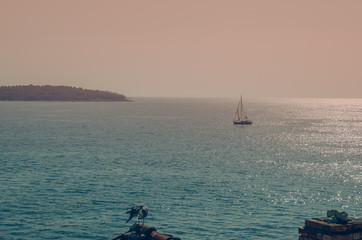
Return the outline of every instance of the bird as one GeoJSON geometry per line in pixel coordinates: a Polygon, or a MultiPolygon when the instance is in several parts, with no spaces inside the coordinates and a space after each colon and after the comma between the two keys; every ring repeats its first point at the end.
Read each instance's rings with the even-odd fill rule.
{"type": "Polygon", "coordinates": [[[146,205],[140,204],[137,205],[134,205],[128,209],[125,213],[128,214],[130,214],[129,218],[126,222],[126,223],[128,222],[134,217],[138,216],[137,220],[143,219],[143,223],[141,224],[144,224],[144,218],[147,217],[148,213],[148,209],[146,205]]]}

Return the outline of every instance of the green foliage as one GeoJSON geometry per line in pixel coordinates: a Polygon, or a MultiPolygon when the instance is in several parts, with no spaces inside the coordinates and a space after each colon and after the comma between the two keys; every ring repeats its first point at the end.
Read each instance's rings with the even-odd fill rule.
{"type": "Polygon", "coordinates": [[[46,85],[42,86],[26,85],[19,85],[15,86],[0,86],[0,101],[92,101],[96,102],[97,101],[101,102],[104,101],[129,101],[124,95],[110,92],[106,91],[92,90],[85,89],[66,86],[54,86],[46,85]]]}

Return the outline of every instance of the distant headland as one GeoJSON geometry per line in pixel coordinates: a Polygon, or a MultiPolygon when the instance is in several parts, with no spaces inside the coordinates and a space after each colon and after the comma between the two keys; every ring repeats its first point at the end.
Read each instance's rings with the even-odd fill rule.
{"type": "Polygon", "coordinates": [[[126,102],[131,100],[124,96],[124,95],[107,91],[93,90],[79,88],[67,86],[56,86],[46,85],[42,86],[28,85],[19,85],[15,86],[0,86],[0,101],[58,101],[81,102],[126,102]]]}

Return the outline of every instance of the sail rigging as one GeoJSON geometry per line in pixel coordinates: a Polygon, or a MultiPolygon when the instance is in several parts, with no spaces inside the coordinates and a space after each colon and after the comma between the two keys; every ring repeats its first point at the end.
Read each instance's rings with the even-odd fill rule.
{"type": "Polygon", "coordinates": [[[242,102],[242,96],[240,96],[240,100],[238,104],[237,109],[234,116],[234,124],[250,124],[253,122],[249,120],[246,114],[245,109],[242,102]]]}

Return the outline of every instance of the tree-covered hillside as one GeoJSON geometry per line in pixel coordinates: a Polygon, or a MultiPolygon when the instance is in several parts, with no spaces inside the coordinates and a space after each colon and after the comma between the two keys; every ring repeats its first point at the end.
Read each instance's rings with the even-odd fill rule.
{"type": "Polygon", "coordinates": [[[21,85],[23,86],[0,86],[0,101],[92,101],[97,102],[120,101],[131,101],[123,95],[106,91],[92,90],[85,89],[66,86],[53,86],[47,85],[43,86],[25,85],[27,86],[21,85]]]}

